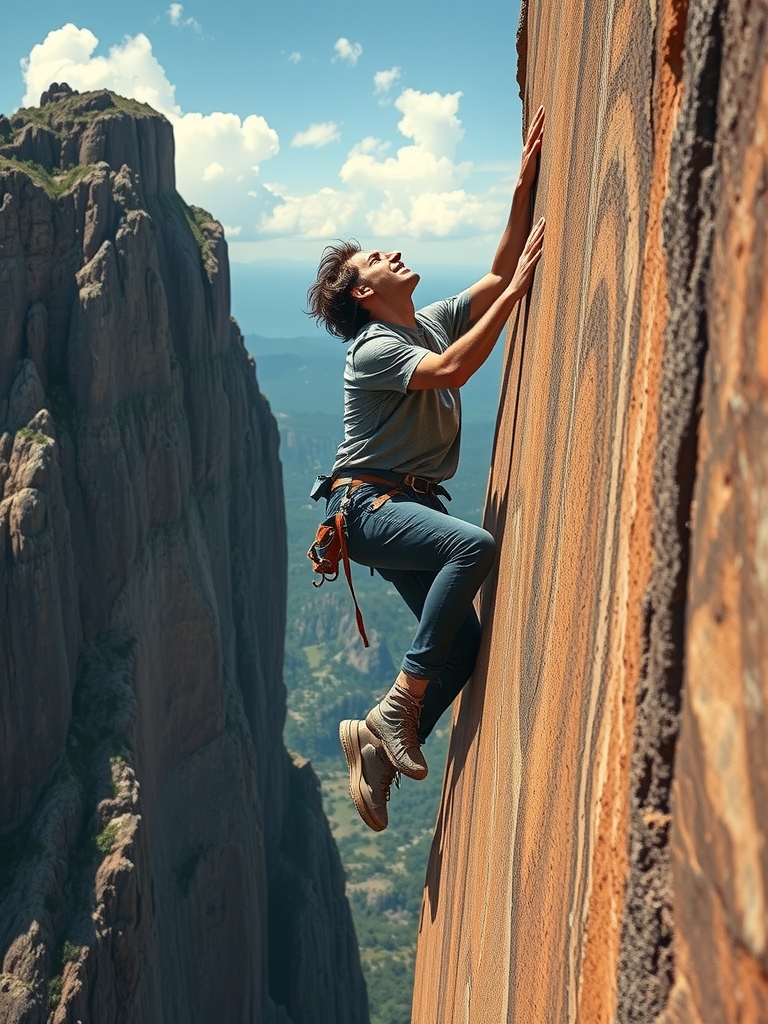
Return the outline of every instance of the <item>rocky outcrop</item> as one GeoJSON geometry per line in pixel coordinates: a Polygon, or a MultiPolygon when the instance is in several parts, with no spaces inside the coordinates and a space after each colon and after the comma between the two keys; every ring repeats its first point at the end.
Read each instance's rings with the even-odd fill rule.
{"type": "Polygon", "coordinates": [[[138,176],[136,183],[142,196],[175,195],[174,140],[171,124],[147,105],[103,90],[81,95],[65,84],[53,83],[41,98],[41,108],[19,111],[6,120],[8,128],[5,132],[0,124],[0,156],[35,163],[50,172],[71,170],[104,161],[115,171],[126,165],[138,176]]]}
{"type": "Polygon", "coordinates": [[[715,0],[691,0],[690,4],[524,4],[519,39],[519,79],[527,118],[543,101],[549,114],[534,213],[547,215],[546,249],[532,294],[510,331],[485,519],[502,545],[496,574],[483,591],[484,646],[475,678],[457,708],[424,899],[417,960],[413,1024],[530,1020],[589,1022],[768,1022],[768,891],[765,711],[768,692],[766,649],[766,410],[768,179],[768,5],[715,0]]]}
{"type": "Polygon", "coordinates": [[[323,815],[317,780],[307,762],[292,763],[281,742],[286,700],[281,674],[285,607],[285,529],[277,430],[229,307],[229,269],[222,227],[174,192],[172,128],[150,109],[105,92],[83,95],[55,85],[39,107],[0,122],[0,607],[0,773],[0,1020],[3,1024],[209,1021],[327,1024],[368,1021],[367,1003],[338,855],[323,815]]]}

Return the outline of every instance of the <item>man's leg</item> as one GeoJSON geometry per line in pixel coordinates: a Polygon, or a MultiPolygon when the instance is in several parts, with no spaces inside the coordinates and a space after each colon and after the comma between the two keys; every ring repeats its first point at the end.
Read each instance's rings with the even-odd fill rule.
{"type": "Polygon", "coordinates": [[[402,669],[410,676],[428,681],[440,678],[455,638],[472,607],[475,595],[493,563],[496,547],[492,536],[481,528],[455,518],[438,508],[395,497],[373,512],[368,511],[369,503],[365,502],[348,517],[348,543],[350,555],[356,562],[375,567],[385,579],[392,570],[431,574],[431,581],[419,611],[408,602],[419,619],[419,625],[411,647],[404,657],[402,669]]]}
{"type": "MultiPolygon", "coordinates": [[[[471,607],[452,644],[439,679],[429,682],[424,695],[418,730],[418,741],[423,744],[442,715],[452,703],[472,674],[480,645],[481,627],[473,607],[471,607]]],[[[379,569],[379,574],[396,588],[417,619],[421,619],[425,601],[435,577],[436,573],[379,569]]]]}
{"type": "Polygon", "coordinates": [[[473,608],[468,614],[458,633],[445,664],[439,680],[430,682],[424,697],[418,732],[419,742],[423,744],[445,711],[451,706],[463,687],[472,675],[480,646],[481,626],[473,608]]]}
{"type": "MultiPolygon", "coordinates": [[[[396,497],[372,512],[370,501],[361,501],[347,518],[349,551],[355,561],[376,567],[386,578],[391,572],[412,571],[431,574],[431,581],[423,599],[416,636],[404,659],[401,673],[384,700],[368,713],[367,727],[384,743],[388,755],[397,769],[414,778],[423,778],[427,773],[427,766],[420,752],[418,730],[423,697],[428,686],[438,680],[445,668],[452,647],[471,609],[474,596],[490,568],[495,554],[495,541],[487,532],[469,523],[450,517],[434,499],[406,500],[396,497]]],[[[446,705],[437,693],[435,707],[441,713],[446,705]]],[[[430,730],[437,718],[433,716],[427,725],[430,730]]]]}

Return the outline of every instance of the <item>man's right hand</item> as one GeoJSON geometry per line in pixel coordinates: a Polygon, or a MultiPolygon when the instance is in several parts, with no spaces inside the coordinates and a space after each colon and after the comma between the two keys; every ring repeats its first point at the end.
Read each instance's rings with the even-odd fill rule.
{"type": "Polygon", "coordinates": [[[507,289],[508,293],[513,294],[516,301],[523,297],[528,291],[532,284],[535,268],[542,254],[546,219],[542,216],[531,229],[511,281],[507,289]]]}

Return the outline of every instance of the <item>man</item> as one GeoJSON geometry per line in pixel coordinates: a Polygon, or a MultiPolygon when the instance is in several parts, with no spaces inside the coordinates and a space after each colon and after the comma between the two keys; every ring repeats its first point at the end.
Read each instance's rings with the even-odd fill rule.
{"type": "Polygon", "coordinates": [[[486,360],[514,307],[530,287],[543,244],[544,218],[530,230],[530,195],[543,136],[544,110],[540,107],[528,133],[509,219],[489,273],[461,294],[415,312],[412,296],[420,277],[405,265],[399,251],[362,250],[353,242],[327,247],[308,297],[311,314],[333,334],[351,342],[345,366],[344,435],[326,491],[328,516],[344,511],[349,556],[355,561],[374,568],[397,589],[419,621],[416,635],[389,694],[361,720],[342,721],[339,735],[349,769],[350,793],[361,818],[376,832],[387,827],[390,786],[399,772],[423,780],[428,768],[420,746],[472,673],[480,642],[480,625],[472,602],[495,557],[495,542],[487,531],[449,516],[441,502],[442,482],[455,474],[459,457],[460,403],[458,390],[486,360]]]}

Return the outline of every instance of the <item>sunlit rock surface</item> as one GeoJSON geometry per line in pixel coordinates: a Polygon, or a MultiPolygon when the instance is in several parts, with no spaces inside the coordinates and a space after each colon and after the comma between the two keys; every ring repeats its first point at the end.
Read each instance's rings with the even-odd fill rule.
{"type": "Polygon", "coordinates": [[[768,4],[694,0],[690,4],[524,3],[518,42],[520,80],[526,122],[544,102],[548,120],[534,213],[547,215],[545,250],[532,293],[509,332],[486,516],[501,546],[497,572],[482,592],[485,641],[475,678],[457,709],[425,892],[418,948],[413,1024],[516,1022],[768,1022],[768,722],[768,540],[768,4]]]}
{"type": "Polygon", "coordinates": [[[187,207],[175,191],[172,130],[151,108],[103,92],[80,95],[52,86],[40,107],[0,120],[0,812],[0,1019],[3,1024],[238,1022],[253,1024],[367,1024],[367,1002],[339,859],[323,815],[318,783],[308,763],[292,764],[282,744],[286,541],[277,430],[229,307],[229,268],[222,228],[203,211],[187,207]]]}

